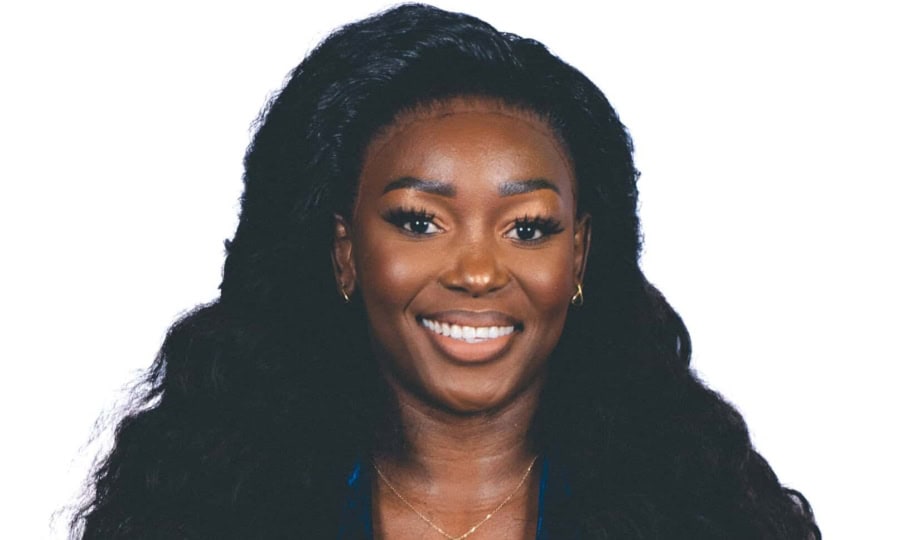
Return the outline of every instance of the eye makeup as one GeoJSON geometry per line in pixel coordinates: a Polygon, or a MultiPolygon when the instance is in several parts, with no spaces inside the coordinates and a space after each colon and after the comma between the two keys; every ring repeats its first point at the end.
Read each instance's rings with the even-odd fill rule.
{"type": "Polygon", "coordinates": [[[405,232],[417,236],[429,235],[440,231],[439,226],[434,221],[436,216],[424,208],[408,207],[399,206],[388,210],[382,214],[383,219],[405,232]]]}

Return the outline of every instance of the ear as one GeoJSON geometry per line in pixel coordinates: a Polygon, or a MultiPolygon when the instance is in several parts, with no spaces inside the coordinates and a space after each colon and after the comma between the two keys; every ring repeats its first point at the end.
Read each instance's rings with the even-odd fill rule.
{"type": "Polygon", "coordinates": [[[577,283],[583,283],[586,264],[589,251],[591,238],[590,215],[586,213],[578,218],[575,223],[574,234],[574,270],[577,283]]]}
{"type": "Polygon", "coordinates": [[[337,287],[342,296],[348,297],[352,296],[356,287],[356,270],[353,257],[352,228],[340,214],[334,214],[334,235],[332,253],[332,259],[337,287]]]}

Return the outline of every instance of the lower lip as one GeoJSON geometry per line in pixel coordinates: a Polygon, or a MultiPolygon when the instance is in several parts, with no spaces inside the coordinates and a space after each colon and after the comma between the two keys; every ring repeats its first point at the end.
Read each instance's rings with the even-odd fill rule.
{"type": "Polygon", "coordinates": [[[432,331],[421,324],[421,328],[428,333],[435,345],[447,356],[459,362],[466,363],[479,363],[488,362],[497,358],[503,354],[509,346],[513,338],[519,333],[518,329],[507,335],[472,343],[442,335],[432,331]]]}

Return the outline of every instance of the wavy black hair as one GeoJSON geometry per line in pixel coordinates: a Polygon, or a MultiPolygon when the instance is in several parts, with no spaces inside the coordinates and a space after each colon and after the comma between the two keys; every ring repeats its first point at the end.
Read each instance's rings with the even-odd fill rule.
{"type": "Polygon", "coordinates": [[[638,268],[641,243],[631,139],[604,95],[590,80],[535,41],[502,32],[475,18],[422,5],[404,5],[336,30],[298,65],[261,115],[245,158],[245,186],[238,229],[228,246],[220,298],[189,313],[173,325],[141,388],[139,405],[118,425],[114,447],[94,472],[87,501],[72,521],[73,538],[333,538],[337,534],[344,475],[356,458],[369,452],[387,395],[371,355],[362,303],[343,304],[337,293],[330,257],[334,215],[350,212],[364,149],[373,135],[405,111],[457,97],[482,97],[535,114],[548,123],[571,155],[578,185],[578,209],[591,215],[592,241],[587,266],[584,308],[571,310],[561,340],[554,352],[534,428],[539,450],[570,466],[573,494],[570,507],[548,509],[590,538],[820,539],[809,505],[799,493],[782,487],[765,460],[753,449],[743,419],[728,403],[701,383],[689,369],[690,339],[682,320],[638,268]]]}

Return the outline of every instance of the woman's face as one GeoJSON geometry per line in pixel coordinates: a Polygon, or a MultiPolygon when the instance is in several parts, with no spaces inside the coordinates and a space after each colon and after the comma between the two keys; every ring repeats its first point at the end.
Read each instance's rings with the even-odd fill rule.
{"type": "Polygon", "coordinates": [[[487,101],[455,100],[426,111],[407,115],[373,139],[366,152],[351,222],[337,218],[334,256],[340,284],[348,294],[361,293],[367,314],[374,351],[391,386],[451,412],[467,413],[494,410],[543,383],[545,362],[561,335],[570,300],[581,277],[588,241],[587,219],[575,220],[575,179],[567,154],[545,123],[531,115],[487,101]]]}

